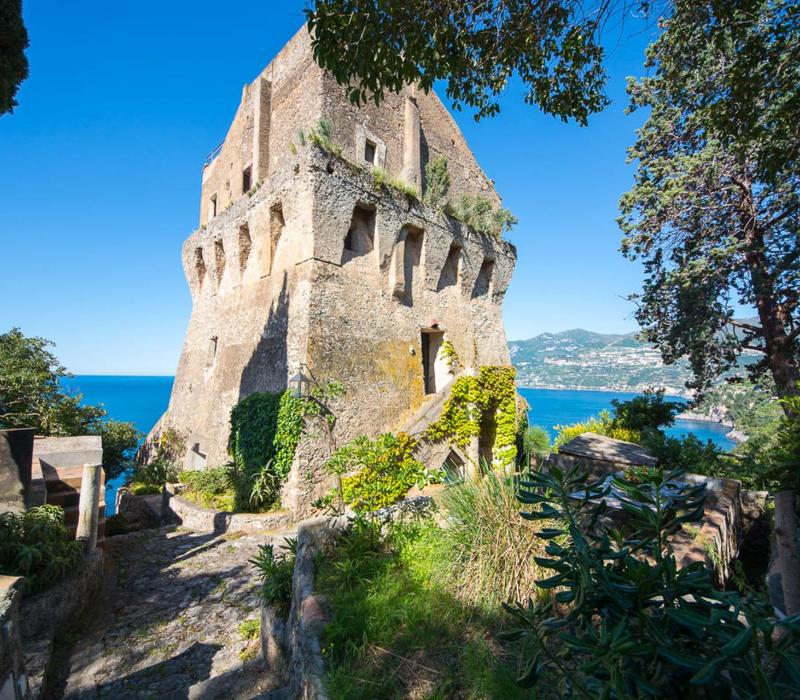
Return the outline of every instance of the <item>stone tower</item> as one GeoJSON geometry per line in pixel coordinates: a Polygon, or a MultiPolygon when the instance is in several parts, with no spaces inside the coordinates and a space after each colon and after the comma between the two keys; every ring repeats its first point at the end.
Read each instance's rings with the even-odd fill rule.
{"type": "MultiPolygon", "coordinates": [[[[202,175],[200,226],[184,243],[181,258],[194,303],[168,409],[156,429],[172,427],[188,436],[186,467],[218,466],[226,461],[230,410],[244,397],[257,391],[281,391],[302,363],[319,379],[337,379],[347,391],[337,425],[341,440],[396,429],[412,420],[453,378],[441,351],[443,340],[451,341],[463,368],[510,364],[500,307],[515,265],[516,252],[512,244],[478,232],[390,186],[383,186],[374,175],[376,168],[424,193],[426,162],[442,154],[449,162],[451,202],[463,194],[482,195],[499,207],[500,199],[472,155],[458,127],[437,97],[408,87],[379,105],[353,106],[340,86],[314,63],[308,32],[303,27],[256,79],[243,88],[241,101],[224,142],[207,158],[202,175]],[[308,142],[304,136],[322,120],[329,122],[339,156],[308,142]]],[[[312,447],[300,445],[296,457],[289,505],[296,508],[326,489],[307,477],[317,466],[312,447]],[[299,486],[301,470],[308,485],[299,486]]]]}

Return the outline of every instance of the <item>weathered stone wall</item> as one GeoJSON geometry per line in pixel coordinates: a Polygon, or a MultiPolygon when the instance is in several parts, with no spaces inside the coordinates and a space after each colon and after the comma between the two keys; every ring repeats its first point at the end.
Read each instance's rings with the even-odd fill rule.
{"type": "MultiPolygon", "coordinates": [[[[187,435],[186,468],[201,468],[226,463],[230,410],[252,392],[284,390],[288,378],[305,363],[318,381],[339,380],[347,389],[336,424],[340,443],[362,432],[371,435],[400,426],[426,400],[422,332],[433,332],[430,356],[435,387],[427,386],[427,395],[440,391],[452,375],[435,344],[451,340],[463,367],[510,363],[500,307],[514,268],[517,251],[508,243],[476,232],[392,188],[376,184],[373,166],[385,166],[390,175],[420,184],[426,160],[441,153],[449,159],[453,199],[464,193],[481,194],[500,204],[491,183],[480,170],[455,123],[433,93],[426,95],[409,87],[380,105],[356,108],[315,63],[304,27],[244,92],[241,104],[219,156],[205,169],[200,226],[183,244],[182,261],[194,304],[167,414],[157,428],[172,427],[187,435]],[[333,141],[342,148],[341,158],[301,141],[297,131],[307,132],[323,117],[331,121],[333,141]],[[242,195],[241,170],[251,166],[254,191],[242,195]],[[205,208],[213,189],[217,196],[218,216],[209,219],[205,208]],[[376,144],[374,165],[364,160],[365,141],[376,144]]],[[[297,513],[309,511],[312,500],[328,488],[320,467],[328,447],[312,436],[301,442],[283,501],[297,513]]]]}
{"type": "Polygon", "coordinates": [[[203,168],[200,215],[201,226],[212,221],[211,197],[217,195],[217,216],[244,194],[243,175],[245,169],[249,167],[251,188],[267,180],[271,174],[289,168],[292,160],[288,144],[297,138],[298,130],[308,131],[321,117],[321,87],[322,73],[314,61],[310,49],[310,38],[303,27],[253,82],[243,87],[241,100],[228,132],[216,157],[203,168]]]}
{"type": "Polygon", "coordinates": [[[324,116],[332,123],[334,140],[342,147],[344,156],[353,163],[365,164],[365,140],[369,139],[383,148],[378,150],[384,154],[375,164],[384,169],[392,177],[407,180],[404,176],[404,143],[407,101],[411,101],[419,113],[419,166],[422,176],[422,183],[408,182],[422,192],[425,188],[424,172],[426,163],[441,155],[447,159],[451,184],[448,198],[454,202],[463,194],[486,196],[496,207],[501,201],[495,190],[493,182],[487,178],[474,157],[459,128],[434,92],[426,93],[410,85],[398,93],[388,93],[380,106],[370,102],[358,107],[349,102],[346,89],[338,85],[330,74],[325,73],[322,77],[324,93],[324,116]]]}
{"type": "Polygon", "coordinates": [[[288,511],[279,511],[264,513],[230,513],[202,507],[180,496],[174,484],[167,484],[162,495],[161,518],[164,523],[176,522],[196,532],[213,532],[217,533],[228,532],[251,533],[278,529],[288,526],[293,519],[288,511]]]}
{"type": "Polygon", "coordinates": [[[0,697],[4,700],[27,700],[30,696],[28,677],[26,673],[20,631],[20,618],[19,603],[21,596],[20,589],[21,577],[0,576],[0,697]]]}

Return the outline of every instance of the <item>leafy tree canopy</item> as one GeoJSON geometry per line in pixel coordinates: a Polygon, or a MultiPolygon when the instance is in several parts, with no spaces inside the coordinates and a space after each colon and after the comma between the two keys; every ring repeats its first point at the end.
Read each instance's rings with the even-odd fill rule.
{"type": "Polygon", "coordinates": [[[48,349],[53,343],[40,337],[27,337],[16,327],[0,336],[0,428],[32,427],[41,435],[66,436],[84,434],[103,436],[104,466],[109,477],[116,476],[128,466],[140,435],[132,423],[111,420],[102,406],[82,405],[82,395],[67,393],[61,383],[62,378],[71,376],[48,349]]]}
{"type": "Polygon", "coordinates": [[[0,0],[0,116],[7,112],[12,112],[17,103],[15,97],[20,85],[28,76],[28,62],[24,52],[28,45],[28,36],[22,17],[22,0],[0,0]]]}
{"type": "MultiPolygon", "coordinates": [[[[606,79],[600,35],[612,9],[624,9],[629,3],[604,0],[489,0],[477,2],[460,0],[319,0],[306,13],[317,62],[348,88],[351,101],[360,104],[372,99],[379,103],[387,91],[399,91],[405,84],[416,83],[427,92],[439,78],[447,81],[447,94],[456,110],[465,105],[476,110],[476,119],[499,113],[498,98],[513,75],[518,76],[526,89],[525,102],[538,105],[545,113],[586,125],[589,115],[599,111],[609,102],[604,92],[606,79]]],[[[630,6],[645,7],[647,3],[632,2],[630,6]]]]}
{"type": "Polygon", "coordinates": [[[646,339],[659,345],[666,363],[688,356],[699,388],[705,388],[747,348],[765,355],[757,370],[769,370],[780,395],[797,394],[799,317],[800,257],[800,160],[800,6],[783,0],[727,0],[718,2],[678,2],[672,17],[662,22],[662,36],[648,49],[647,64],[653,74],[630,82],[631,109],[649,108],[650,115],[629,152],[630,160],[639,162],[634,187],[621,200],[622,251],[630,258],[644,261],[645,280],[636,315],[646,339]],[[743,323],[733,318],[737,303],[757,309],[758,321],[743,323]]]}

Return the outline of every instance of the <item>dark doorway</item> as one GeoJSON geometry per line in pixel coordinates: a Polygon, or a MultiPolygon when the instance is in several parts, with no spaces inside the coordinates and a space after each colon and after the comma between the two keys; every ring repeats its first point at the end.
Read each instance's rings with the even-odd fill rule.
{"type": "Polygon", "coordinates": [[[425,394],[435,394],[438,390],[436,376],[436,359],[443,340],[444,332],[434,329],[426,329],[421,332],[422,360],[422,364],[425,394]]]}

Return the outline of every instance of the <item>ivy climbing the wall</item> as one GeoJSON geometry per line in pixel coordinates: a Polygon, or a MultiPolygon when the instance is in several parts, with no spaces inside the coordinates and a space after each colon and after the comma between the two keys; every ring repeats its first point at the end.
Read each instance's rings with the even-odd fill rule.
{"type": "Polygon", "coordinates": [[[425,438],[433,442],[448,440],[462,448],[466,448],[472,437],[479,437],[483,434],[495,436],[492,447],[492,462],[494,468],[507,468],[515,462],[517,451],[516,443],[517,423],[515,373],[514,367],[496,366],[481,366],[477,376],[463,375],[454,381],[450,396],[445,403],[440,418],[426,429],[425,438]]]}
{"type": "Polygon", "coordinates": [[[231,427],[228,446],[236,474],[237,509],[258,508],[268,507],[278,500],[280,487],[288,475],[292,465],[296,448],[301,436],[308,407],[306,400],[293,397],[288,390],[280,393],[265,392],[252,394],[238,403],[231,412],[231,427]]]}

